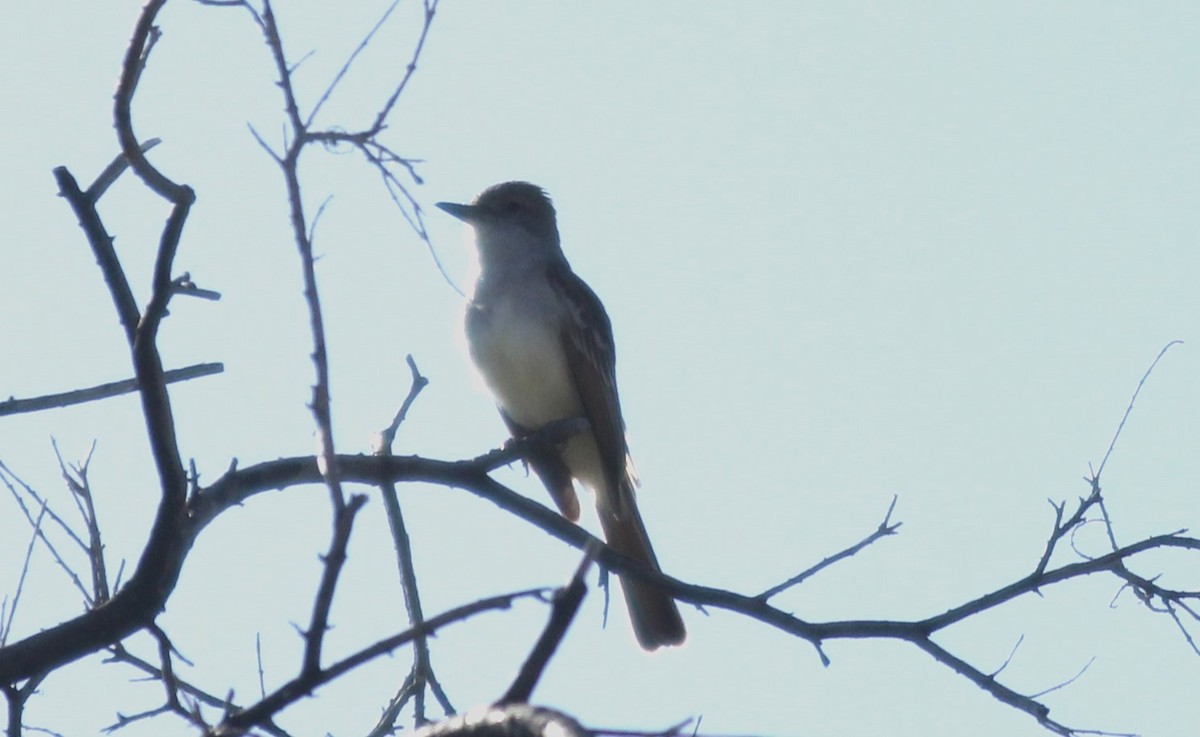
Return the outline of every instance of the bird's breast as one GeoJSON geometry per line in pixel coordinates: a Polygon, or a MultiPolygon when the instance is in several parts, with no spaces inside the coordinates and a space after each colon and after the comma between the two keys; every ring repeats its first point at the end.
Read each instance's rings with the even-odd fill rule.
{"type": "Polygon", "coordinates": [[[534,429],[554,420],[581,415],[582,408],[567,365],[556,314],[530,299],[501,299],[471,303],[466,313],[466,331],[471,356],[501,409],[515,422],[529,429],[534,429]]]}

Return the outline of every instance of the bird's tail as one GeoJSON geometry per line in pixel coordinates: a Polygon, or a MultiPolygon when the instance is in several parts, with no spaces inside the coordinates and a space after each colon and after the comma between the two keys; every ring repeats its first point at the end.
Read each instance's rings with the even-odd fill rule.
{"type": "MultiPolygon", "coordinates": [[[[634,631],[641,646],[647,650],[654,650],[662,646],[679,645],[686,639],[686,632],[679,610],[673,598],[655,585],[626,575],[619,575],[634,631]]],[[[627,487],[622,489],[621,500],[616,509],[599,509],[599,516],[607,543],[618,552],[645,565],[655,571],[661,572],[642,519],[637,508],[632,488],[627,487]]]]}

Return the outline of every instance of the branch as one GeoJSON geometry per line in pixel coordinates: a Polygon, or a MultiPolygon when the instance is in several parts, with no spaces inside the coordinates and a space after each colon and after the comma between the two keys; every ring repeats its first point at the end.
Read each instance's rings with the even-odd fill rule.
{"type": "Polygon", "coordinates": [[[42,522],[48,510],[44,503],[36,519],[33,523],[33,531],[27,546],[15,591],[7,612],[7,618],[0,618],[0,647],[4,646],[12,629],[14,619],[17,612],[27,576],[34,548],[37,541],[42,534],[42,522]]]}
{"type": "Polygon", "coordinates": [[[67,200],[86,236],[107,285],[127,341],[132,346],[140,316],[137,305],[113,245],[113,238],[108,233],[95,207],[96,202],[79,188],[77,181],[64,165],[53,170],[60,194],[67,200]]]}
{"type": "Polygon", "coordinates": [[[324,568],[316,597],[309,627],[304,634],[305,644],[302,676],[319,672],[324,635],[328,629],[328,619],[338,578],[346,560],[346,552],[355,516],[367,501],[367,496],[355,494],[344,507],[335,513],[335,525],[329,551],[324,558],[324,568]]]}
{"type": "Polygon", "coordinates": [[[94,442],[85,460],[81,463],[68,467],[60,454],[56,441],[53,446],[61,471],[88,531],[88,543],[84,549],[87,554],[92,581],[92,595],[86,598],[91,605],[103,604],[111,598],[106,566],[101,532],[88,476],[88,471],[95,446],[94,442]]]}
{"type": "MultiPolygon", "coordinates": [[[[12,398],[0,402],[0,417],[74,405],[113,397],[138,391],[138,381],[132,378],[70,391],[22,399],[12,398]]],[[[162,380],[167,384],[180,382],[224,372],[223,363],[201,363],[182,368],[165,371],[162,380]]]]}
{"type": "Polygon", "coordinates": [[[312,241],[305,213],[298,171],[299,158],[307,142],[307,127],[301,118],[292,80],[292,68],[287,61],[278,27],[270,0],[263,0],[261,26],[278,73],[278,85],[283,93],[286,112],[293,139],[282,159],[276,159],[284,176],[293,238],[300,256],[304,295],[309,315],[309,325],[313,343],[311,356],[315,369],[316,379],[312,389],[311,409],[316,423],[323,473],[334,510],[334,536],[344,523],[340,518],[346,508],[346,501],[340,483],[332,430],[332,411],[329,387],[330,380],[325,332],[321,303],[316,281],[312,241]]]}
{"type": "Polygon", "coordinates": [[[132,129],[130,107],[142,69],[158,34],[153,21],[166,0],[150,0],[140,14],[123,64],[114,107],[115,128],[124,156],[137,175],[153,190],[174,205],[161,234],[153,275],[152,295],[144,313],[137,319],[128,285],[92,202],[78,187],[65,169],[55,170],[62,189],[78,214],[103,273],[133,349],[133,364],[152,454],[160,478],[161,496],[151,531],[135,571],[127,584],[104,605],[0,650],[0,684],[10,684],[48,671],[102,648],[152,624],[174,587],[193,538],[187,532],[185,515],[187,478],[180,459],[173,416],[156,343],[157,333],[172,291],[171,267],[194,195],[190,187],[175,184],[148,163],[132,129]]]}
{"type": "MultiPolygon", "coordinates": [[[[122,154],[115,157],[113,161],[106,167],[87,190],[87,196],[93,202],[97,202],[106,192],[109,188],[129,166],[129,160],[122,154]]],[[[161,139],[151,137],[138,148],[144,154],[161,143],[161,139]]]]}
{"type": "Polygon", "coordinates": [[[242,734],[296,701],[309,695],[319,687],[361,665],[411,642],[417,637],[427,637],[444,627],[483,612],[508,609],[519,599],[540,597],[545,594],[545,589],[533,589],[487,598],[449,610],[427,620],[424,624],[380,641],[326,668],[304,673],[286,684],[254,705],[230,715],[208,734],[214,737],[242,734]]]}
{"type": "MultiPolygon", "coordinates": [[[[414,657],[411,669],[371,734],[392,734],[401,707],[412,697],[414,704],[414,722],[419,726],[427,721],[425,710],[425,690],[428,686],[446,714],[453,714],[454,710],[434,673],[427,640],[424,636],[417,636],[413,643],[414,657]]],[[[394,482],[387,481],[379,485],[393,541],[401,587],[410,624],[419,629],[425,620],[414,565],[410,538],[405,524],[394,482]]],[[[375,449],[376,456],[392,457],[395,436],[417,397],[429,382],[420,372],[412,356],[408,355],[406,359],[411,375],[409,391],[389,426],[379,433],[375,449]]]]}
{"type": "Polygon", "coordinates": [[[83,551],[87,552],[88,548],[64,520],[53,511],[46,500],[31,487],[13,473],[7,466],[0,462],[0,479],[9,490],[28,524],[37,534],[59,567],[72,582],[89,606],[93,603],[93,597],[44,531],[36,525],[31,511],[16,486],[29,495],[38,506],[46,511],[47,516],[65,532],[83,551]]]}
{"type": "MultiPolygon", "coordinates": [[[[895,639],[910,642],[936,657],[944,651],[930,639],[935,632],[1040,589],[1093,574],[1107,572],[1129,581],[1124,561],[1152,550],[1177,549],[1200,550],[1200,540],[1176,534],[1154,536],[1099,557],[1033,573],[948,611],[922,619],[909,621],[865,620],[809,622],[770,605],[760,597],[689,583],[652,571],[604,546],[596,560],[614,571],[655,583],[680,601],[728,610],[748,616],[813,644],[825,661],[821,644],[830,639],[895,639]]],[[[378,458],[343,456],[340,461],[346,481],[378,484],[381,478],[424,482],[465,489],[530,522],[555,537],[583,550],[588,544],[602,545],[599,540],[549,509],[523,497],[490,479],[486,471],[520,457],[538,442],[532,435],[529,444],[517,443],[466,462],[446,462],[414,457],[378,458]]],[[[238,504],[258,492],[303,483],[319,483],[315,459],[283,459],[243,469],[221,479],[198,495],[201,504],[195,515],[201,526],[215,514],[210,505],[238,504]]],[[[971,679],[999,700],[1009,703],[1012,691],[977,669],[972,670],[971,679]]],[[[962,674],[964,662],[951,655],[939,661],[962,674]]],[[[548,430],[560,432],[573,428],[570,420],[548,430]]],[[[1146,586],[1145,580],[1136,580],[1137,585],[1146,586]]],[[[1191,596],[1197,592],[1177,592],[1191,596]]]]}
{"type": "Polygon", "coordinates": [[[1108,460],[1111,455],[1141,391],[1146,382],[1159,362],[1170,348],[1177,344],[1183,344],[1183,340],[1173,340],[1164,346],[1146,370],[1136,386],[1110,443],[1094,476],[1098,480],[1108,460]]]}
{"type": "MultiPolygon", "coordinates": [[[[424,728],[414,733],[414,737],[544,737],[551,735],[566,737],[593,737],[596,733],[587,729],[565,714],[551,709],[520,704],[514,704],[499,707],[495,706],[474,710],[467,713],[424,728]]],[[[665,737],[672,733],[660,733],[665,737]]]]}
{"type": "Polygon", "coordinates": [[[589,546],[574,574],[566,586],[555,592],[550,617],[540,637],[511,685],[495,706],[504,706],[529,702],[533,691],[550,659],[559,646],[575,617],[587,591],[584,579],[600,550],[599,546],[589,546]]]}
{"type": "Polygon", "coordinates": [[[822,570],[841,560],[851,557],[881,538],[895,534],[902,523],[891,523],[891,517],[896,505],[898,497],[894,496],[885,517],[876,530],[855,544],[823,559],[808,569],[787,580],[760,593],[757,597],[765,601],[788,589],[801,583],[822,570]]]}
{"type": "MultiPolygon", "coordinates": [[[[110,650],[111,656],[107,662],[119,662],[127,664],[137,669],[155,679],[162,680],[164,676],[163,670],[147,661],[130,652],[122,644],[116,644],[110,650]]],[[[175,679],[178,689],[200,702],[212,707],[224,710],[231,708],[236,709],[240,708],[228,698],[220,698],[197,687],[181,679],[176,674],[175,679]]],[[[258,724],[258,728],[276,737],[287,737],[287,733],[272,724],[258,724]]],[[[163,709],[164,713],[170,709],[163,709]]],[[[123,721],[129,721],[128,717],[123,721]]]]}

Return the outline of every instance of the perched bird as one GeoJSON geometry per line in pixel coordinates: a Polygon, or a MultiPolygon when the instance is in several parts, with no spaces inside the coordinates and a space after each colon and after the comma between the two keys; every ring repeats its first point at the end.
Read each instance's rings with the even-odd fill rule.
{"type": "MultiPolygon", "coordinates": [[[[636,479],[629,458],[615,375],[615,355],[611,324],[603,305],[591,289],[572,271],[562,251],[552,202],[541,188],[525,182],[507,182],[486,189],[470,204],[438,203],[439,208],[473,226],[481,271],[465,313],[465,329],[470,355],[495,398],[502,418],[513,436],[519,438],[557,420],[584,416],[591,429],[572,438],[562,447],[543,447],[527,459],[566,518],[576,522],[581,514],[573,478],[592,491],[606,542],[617,551],[657,571],[661,571],[635,500],[636,479]]],[[[622,575],[621,581],[636,638],[646,650],[682,643],[687,635],[674,599],[652,584],[622,575]]]]}

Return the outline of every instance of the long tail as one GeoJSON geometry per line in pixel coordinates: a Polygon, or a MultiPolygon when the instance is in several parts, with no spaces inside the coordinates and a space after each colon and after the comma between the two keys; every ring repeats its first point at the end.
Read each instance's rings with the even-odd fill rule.
{"type": "MultiPolygon", "coordinates": [[[[654,650],[661,646],[679,645],[686,639],[686,631],[674,598],[652,584],[622,575],[620,579],[635,634],[641,646],[647,650],[654,650]]],[[[661,571],[636,503],[632,488],[623,488],[617,509],[599,509],[599,518],[608,544],[622,554],[640,562],[656,571],[661,571]]]]}

